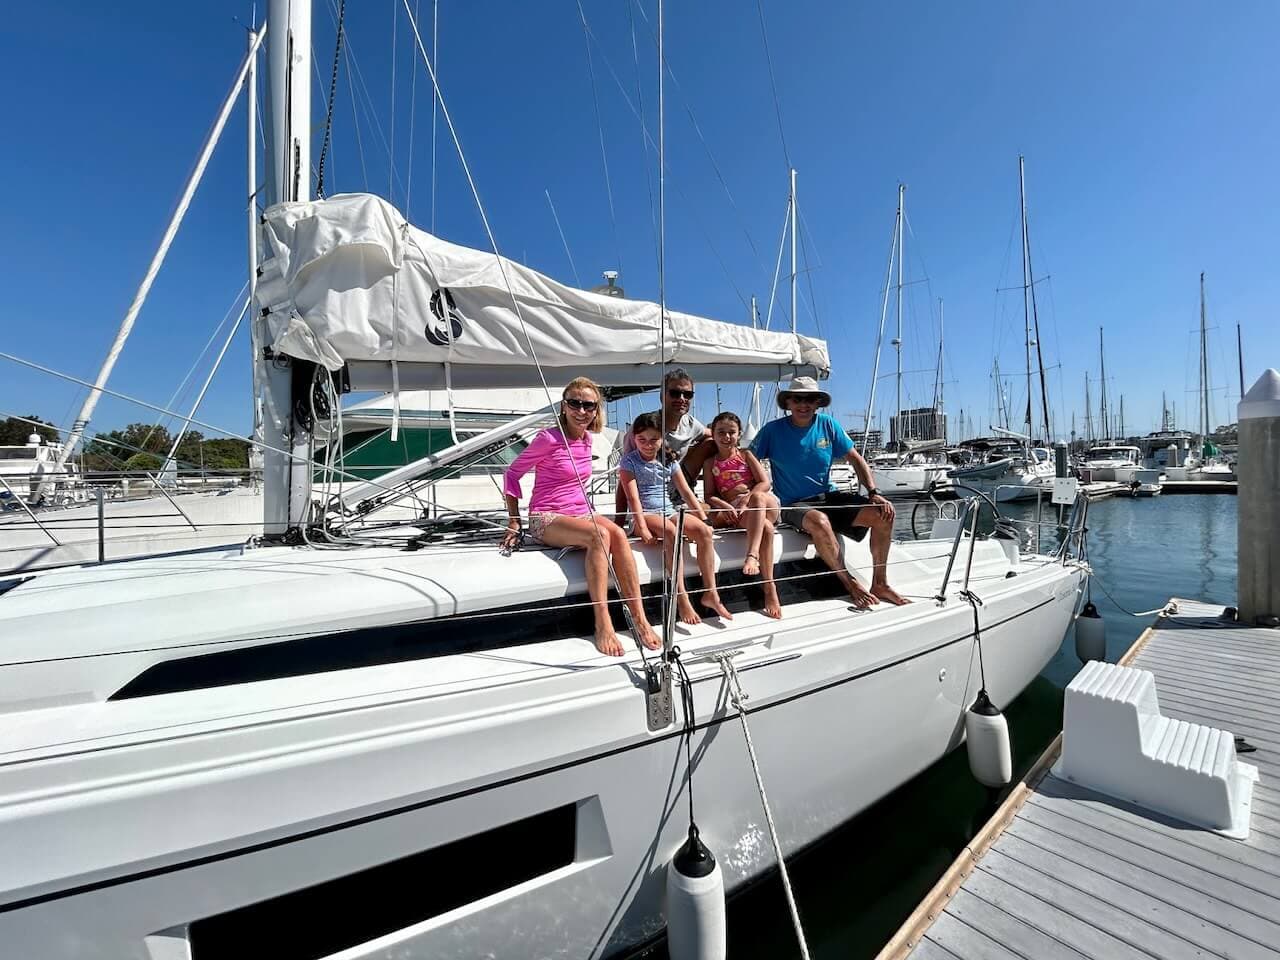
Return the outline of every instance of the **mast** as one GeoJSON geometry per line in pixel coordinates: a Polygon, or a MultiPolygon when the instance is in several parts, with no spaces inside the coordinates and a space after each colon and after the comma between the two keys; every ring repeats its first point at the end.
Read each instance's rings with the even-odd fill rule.
{"type": "Polygon", "coordinates": [[[796,228],[797,222],[796,169],[791,167],[790,174],[790,198],[791,268],[790,298],[791,304],[791,333],[795,335],[797,324],[797,235],[796,228]]]}
{"type": "MultiPolygon", "coordinates": [[[[257,128],[258,118],[257,95],[257,57],[251,57],[247,79],[247,179],[248,193],[246,214],[249,288],[247,301],[252,304],[256,301],[258,256],[257,177],[257,128]]],[[[251,314],[250,319],[253,425],[250,468],[254,469],[253,458],[261,460],[263,435],[262,396],[262,373],[260,325],[251,314]]],[[[250,31],[248,40],[252,48],[257,42],[257,32],[250,31]]]]}
{"type": "Polygon", "coordinates": [[[1085,375],[1085,422],[1086,442],[1091,445],[1093,441],[1093,430],[1092,411],[1089,384],[1089,376],[1086,370],[1085,375]]]}
{"type": "MultiPolygon", "coordinates": [[[[268,100],[265,205],[311,199],[310,171],[311,41],[311,0],[271,0],[268,15],[268,100]]],[[[280,536],[302,525],[307,519],[310,458],[307,433],[294,423],[292,379],[296,362],[277,357],[270,361],[261,356],[257,361],[263,365],[264,531],[268,536],[280,536]]],[[[271,305],[258,303],[255,321],[265,325],[262,311],[271,305]]]]}
{"type": "Polygon", "coordinates": [[[1241,326],[1238,322],[1237,327],[1237,338],[1238,360],[1239,374],[1240,396],[1243,401],[1245,387],[1242,351],[1242,343],[1241,326]]]}
{"type": "MultiPolygon", "coordinates": [[[[898,256],[896,314],[896,336],[892,342],[896,353],[896,414],[895,418],[896,432],[902,432],[902,360],[901,356],[902,336],[902,304],[904,248],[904,200],[905,186],[901,182],[898,187],[898,256]]],[[[896,440],[902,440],[902,436],[896,436],[896,440]]]]}
{"type": "MultiPolygon", "coordinates": [[[[1103,345],[1103,328],[1099,327],[1100,382],[1101,396],[1099,418],[1101,430],[1105,433],[1111,433],[1111,426],[1108,420],[1106,389],[1105,360],[1103,345]]],[[[1104,436],[1099,438],[1104,441],[1110,437],[1104,436]]]]}
{"type": "Polygon", "coordinates": [[[897,243],[901,220],[901,201],[896,214],[883,290],[881,315],[877,335],[875,357],[866,416],[866,427],[860,452],[865,455],[868,447],[868,436],[875,417],[875,402],[883,336],[887,315],[887,306],[895,258],[897,254],[897,243]]]}
{"type": "Polygon", "coordinates": [[[1124,397],[1121,393],[1120,398],[1119,412],[1118,431],[1119,434],[1118,439],[1123,442],[1125,438],[1124,405],[1124,397]]]}
{"type": "Polygon", "coordinates": [[[936,373],[935,378],[934,407],[938,412],[942,412],[944,401],[944,387],[943,376],[945,327],[943,298],[939,298],[939,347],[936,373]]]}
{"type": "Polygon", "coordinates": [[[1205,274],[1201,271],[1200,278],[1200,364],[1199,368],[1200,382],[1200,407],[1199,416],[1201,437],[1200,438],[1201,454],[1208,437],[1209,403],[1209,389],[1207,363],[1207,345],[1205,291],[1205,274]]]}
{"type": "Polygon", "coordinates": [[[1043,424],[1045,432],[1044,437],[1045,442],[1052,442],[1052,428],[1048,404],[1046,378],[1038,319],[1038,311],[1034,283],[1034,277],[1029,240],[1029,230],[1026,213],[1024,159],[1020,155],[1019,160],[1025,271],[1025,281],[1029,295],[1033,331],[1041,392],[1043,424]]]}
{"type": "Polygon", "coordinates": [[[1022,245],[1023,284],[1024,298],[1024,335],[1026,387],[1027,397],[1025,415],[1025,431],[1030,445],[1034,436],[1032,407],[1033,399],[1031,363],[1030,289],[1029,270],[1027,251],[1027,226],[1024,173],[1024,158],[1019,155],[1019,175],[1022,245]]]}

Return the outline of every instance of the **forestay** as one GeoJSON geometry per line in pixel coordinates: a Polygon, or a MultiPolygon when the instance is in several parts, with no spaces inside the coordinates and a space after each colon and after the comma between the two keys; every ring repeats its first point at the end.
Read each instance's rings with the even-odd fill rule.
{"type": "Polygon", "coordinates": [[[766,331],[668,310],[663,330],[658,304],[591,293],[565,286],[529,268],[494,254],[453,244],[411,226],[393,206],[374,195],[347,194],[316,201],[277,204],[263,217],[267,255],[258,288],[273,351],[338,370],[348,364],[354,389],[370,388],[396,362],[401,387],[430,387],[441,383],[448,363],[452,386],[536,386],[540,364],[553,384],[564,380],[568,371],[588,372],[604,383],[622,385],[654,383],[660,363],[677,364],[718,380],[770,380],[802,372],[826,376],[829,364],[825,342],[794,334],[766,331]]]}

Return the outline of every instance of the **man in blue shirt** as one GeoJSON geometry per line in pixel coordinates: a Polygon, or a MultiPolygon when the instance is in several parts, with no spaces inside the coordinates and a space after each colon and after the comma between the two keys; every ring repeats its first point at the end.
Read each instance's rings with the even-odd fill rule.
{"type": "Polygon", "coordinates": [[[776,399],[788,416],[764,424],[751,446],[757,458],[770,460],[773,488],[783,505],[782,519],[811,536],[818,554],[847,589],[856,608],[864,609],[883,600],[897,605],[909,602],[887,584],[887,564],[895,513],[892,504],[876,490],[870,468],[836,420],[819,409],[830,405],[831,397],[810,377],[797,377],[776,399]],[[873,575],[869,591],[847,572],[837,531],[859,541],[871,530],[870,550],[873,562],[873,575]],[[846,459],[867,491],[867,496],[836,490],[830,480],[830,468],[836,456],[846,459]]]}

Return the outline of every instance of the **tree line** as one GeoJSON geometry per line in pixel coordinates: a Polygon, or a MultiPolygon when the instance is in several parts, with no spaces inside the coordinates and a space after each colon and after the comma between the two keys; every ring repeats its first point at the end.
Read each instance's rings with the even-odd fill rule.
{"type": "MultiPolygon", "coordinates": [[[[85,471],[153,471],[161,468],[175,438],[166,427],[144,423],[132,423],[124,428],[98,433],[85,444],[77,459],[82,459],[85,471]]],[[[247,469],[250,441],[238,438],[205,438],[201,431],[187,430],[177,448],[175,455],[180,470],[187,472],[198,469],[215,472],[247,469]]],[[[7,417],[0,421],[0,445],[9,446],[25,445],[33,432],[38,434],[47,442],[57,442],[59,435],[55,426],[33,415],[24,418],[7,417]]]]}

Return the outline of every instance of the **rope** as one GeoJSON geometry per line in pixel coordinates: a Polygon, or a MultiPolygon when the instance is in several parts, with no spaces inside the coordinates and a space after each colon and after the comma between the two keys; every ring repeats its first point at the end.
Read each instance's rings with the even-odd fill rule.
{"type": "Polygon", "coordinates": [[[345,0],[339,0],[336,38],[328,97],[323,141],[318,161],[316,192],[319,199],[325,199],[324,184],[325,162],[331,140],[332,124],[336,98],[336,90],[340,58],[342,49],[344,32],[345,0]]]}
{"type": "Polygon", "coordinates": [[[798,941],[802,960],[809,960],[810,955],[773,816],[761,774],[758,760],[747,720],[745,702],[749,697],[742,690],[736,668],[732,662],[733,653],[716,654],[715,659],[719,662],[729,688],[730,701],[738,713],[771,838],[788,906],[798,941]]]}
{"type": "Polygon", "coordinates": [[[577,6],[583,28],[584,44],[586,50],[589,75],[595,115],[597,122],[602,163],[610,216],[612,238],[614,243],[617,269],[622,272],[622,260],[618,238],[614,199],[611,186],[611,180],[607,158],[602,118],[600,110],[598,92],[590,41],[590,36],[582,3],[578,0],[577,6]]]}
{"type": "Polygon", "coordinates": [[[788,170],[792,168],[783,125],[781,108],[777,90],[774,68],[768,41],[765,17],[763,9],[762,0],[757,0],[757,4],[762,38],[769,74],[770,82],[781,145],[783,150],[785,163],[788,170]]]}
{"type": "Polygon", "coordinates": [[[1129,610],[1118,602],[1101,581],[1099,581],[1090,564],[1083,561],[1074,561],[1073,565],[1086,572],[1089,576],[1091,586],[1095,581],[1099,588],[1117,609],[1129,616],[1143,618],[1168,612],[1171,604],[1167,603],[1158,608],[1145,611],[1135,612],[1129,610]]]}

